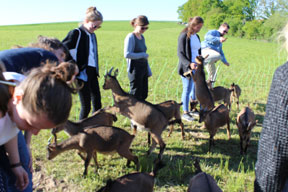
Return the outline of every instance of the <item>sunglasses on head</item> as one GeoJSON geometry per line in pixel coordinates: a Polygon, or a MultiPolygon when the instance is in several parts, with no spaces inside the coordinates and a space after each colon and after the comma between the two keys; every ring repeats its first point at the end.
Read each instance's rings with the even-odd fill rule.
{"type": "Polygon", "coordinates": [[[141,26],[141,30],[147,30],[148,28],[149,27],[145,27],[141,26]]]}

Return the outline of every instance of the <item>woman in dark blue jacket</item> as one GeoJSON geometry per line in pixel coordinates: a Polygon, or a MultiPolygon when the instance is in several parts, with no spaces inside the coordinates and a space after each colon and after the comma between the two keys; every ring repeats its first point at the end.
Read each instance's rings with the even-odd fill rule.
{"type": "Polygon", "coordinates": [[[62,42],[69,50],[71,55],[76,62],[79,69],[79,73],[77,77],[79,84],[83,84],[82,88],[79,92],[81,107],[80,115],[79,119],[87,118],[91,109],[91,101],[92,99],[93,111],[94,112],[101,108],[101,98],[98,80],[99,74],[99,67],[98,48],[96,36],[94,32],[101,27],[103,20],[102,14],[94,7],[89,7],[86,12],[86,16],[84,20],[82,25],[78,28],[71,30],[62,42]]]}

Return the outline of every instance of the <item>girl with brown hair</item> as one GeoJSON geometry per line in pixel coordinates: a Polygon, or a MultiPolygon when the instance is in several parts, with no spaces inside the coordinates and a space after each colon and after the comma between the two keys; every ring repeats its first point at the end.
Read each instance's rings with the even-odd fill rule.
{"type": "Polygon", "coordinates": [[[1,98],[0,102],[2,115],[0,127],[0,141],[4,139],[4,143],[10,143],[9,148],[0,147],[0,167],[4,176],[5,183],[7,191],[17,191],[19,190],[32,191],[32,180],[31,167],[32,165],[30,149],[31,134],[37,135],[40,130],[52,128],[64,122],[68,119],[72,103],[72,98],[71,94],[76,90],[66,83],[72,79],[75,72],[77,68],[71,66],[66,63],[62,63],[56,66],[56,63],[48,63],[42,67],[35,68],[25,77],[20,74],[12,72],[4,72],[4,79],[0,83],[2,93],[2,86],[10,86],[10,90],[8,98],[1,98]],[[18,130],[25,130],[25,140],[21,131],[18,130]],[[10,151],[9,160],[5,153],[10,151]],[[15,139],[12,145],[10,142],[11,138],[15,139]],[[15,88],[16,82],[21,82],[15,88]],[[7,106],[6,108],[1,106],[7,106]],[[3,134],[9,132],[11,133],[5,134],[3,134]]]}
{"type": "Polygon", "coordinates": [[[128,76],[130,83],[130,93],[138,99],[141,100],[145,100],[148,95],[148,77],[152,75],[152,73],[148,63],[148,54],[146,53],[147,49],[145,42],[145,38],[144,38],[143,34],[148,28],[149,22],[147,16],[141,15],[136,18],[132,19],[130,23],[134,29],[134,31],[126,36],[124,43],[124,56],[127,61],[127,66],[128,76]]]}
{"type": "Polygon", "coordinates": [[[178,72],[181,77],[183,85],[182,99],[183,105],[183,113],[182,118],[187,121],[193,121],[193,118],[188,112],[190,98],[193,102],[196,100],[195,89],[194,83],[192,77],[182,75],[186,72],[190,70],[194,70],[198,67],[195,61],[196,56],[201,55],[201,47],[200,38],[197,33],[200,31],[203,25],[204,21],[201,17],[195,16],[189,20],[188,26],[181,32],[178,38],[178,46],[177,53],[179,60],[178,68],[178,72]]]}

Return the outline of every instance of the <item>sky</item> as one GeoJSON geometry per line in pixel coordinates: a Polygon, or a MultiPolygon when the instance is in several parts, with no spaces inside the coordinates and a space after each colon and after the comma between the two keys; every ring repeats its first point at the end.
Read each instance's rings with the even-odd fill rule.
{"type": "Polygon", "coordinates": [[[139,15],[146,15],[150,21],[179,21],[177,11],[178,7],[189,1],[187,0],[111,0],[1,0],[0,17],[0,25],[9,25],[26,24],[59,22],[74,21],[81,22],[84,18],[86,9],[91,6],[95,6],[102,13],[104,20],[131,20],[139,15]]]}

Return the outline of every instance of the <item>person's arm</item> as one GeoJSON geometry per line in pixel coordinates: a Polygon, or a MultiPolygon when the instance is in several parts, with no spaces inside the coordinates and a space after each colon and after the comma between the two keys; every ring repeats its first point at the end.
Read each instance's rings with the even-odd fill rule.
{"type": "Polygon", "coordinates": [[[5,144],[4,144],[6,152],[8,153],[8,156],[12,172],[15,174],[16,178],[16,182],[15,184],[18,189],[22,191],[23,190],[28,186],[29,182],[28,174],[22,166],[20,161],[18,149],[18,144],[17,137],[18,137],[17,135],[14,137],[5,144]]]}
{"type": "Polygon", "coordinates": [[[221,60],[225,65],[229,66],[230,65],[226,59],[226,57],[225,56],[222,48],[222,44],[221,43],[219,50],[220,50],[221,60]]]}
{"type": "Polygon", "coordinates": [[[178,39],[178,44],[177,53],[180,63],[181,64],[184,71],[184,72],[189,70],[190,69],[189,67],[191,63],[191,62],[187,56],[186,53],[185,49],[186,45],[186,33],[181,33],[178,39]]]}
{"type": "Polygon", "coordinates": [[[143,52],[135,53],[134,50],[135,46],[135,42],[133,33],[131,33],[127,35],[124,41],[124,57],[129,59],[133,59],[148,58],[149,55],[147,53],[143,52]]]}
{"type": "Polygon", "coordinates": [[[71,30],[63,40],[62,42],[70,51],[70,49],[74,49],[76,47],[77,39],[78,41],[79,31],[76,29],[72,30],[71,30]]]}

